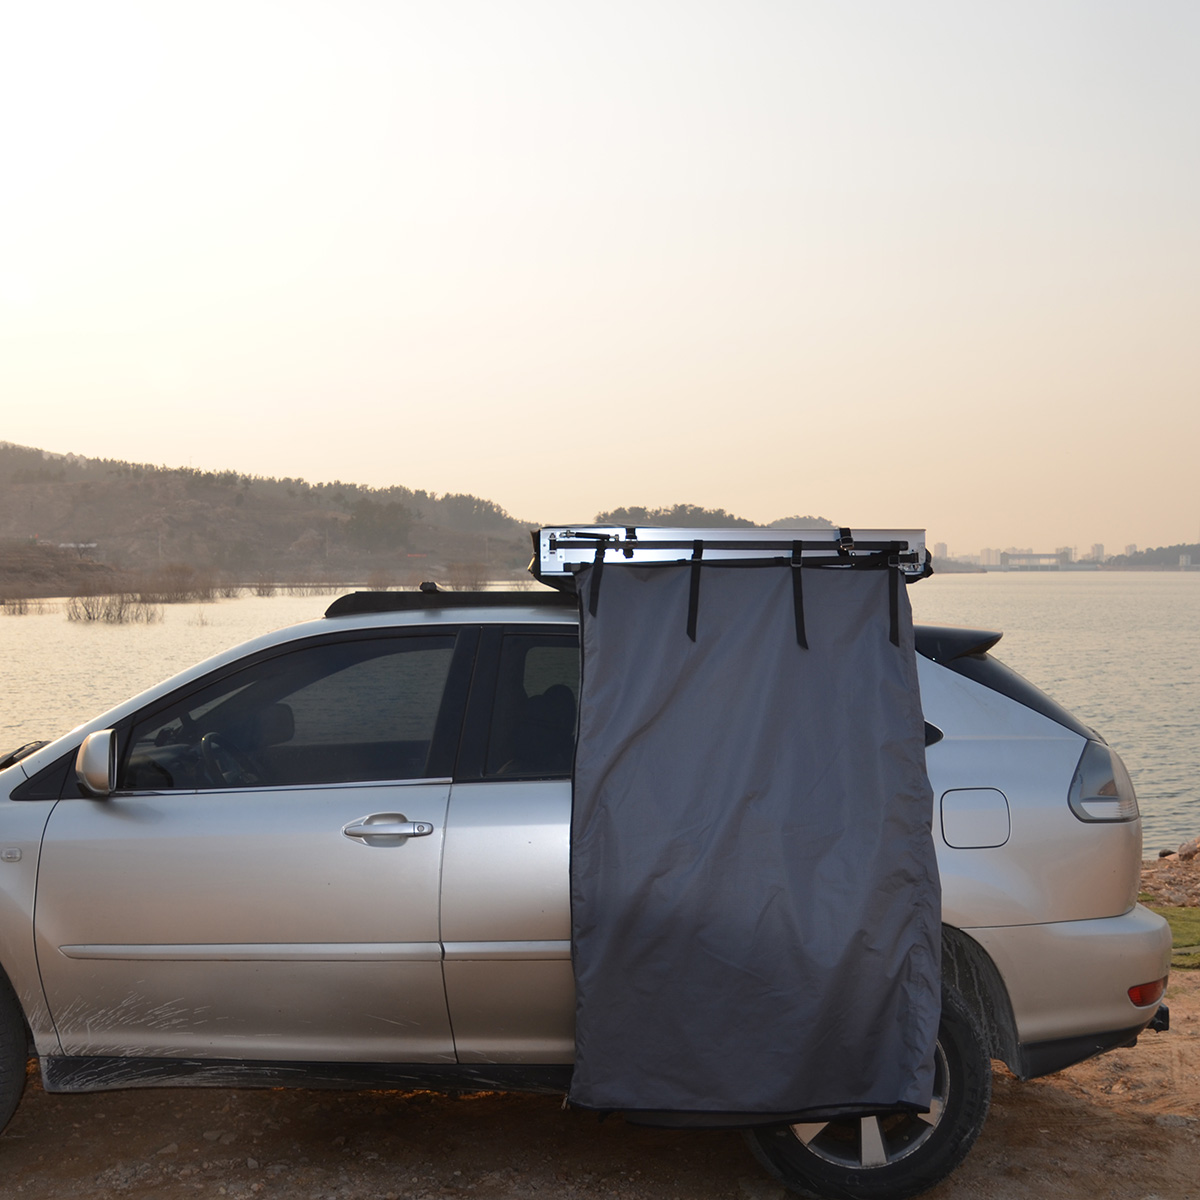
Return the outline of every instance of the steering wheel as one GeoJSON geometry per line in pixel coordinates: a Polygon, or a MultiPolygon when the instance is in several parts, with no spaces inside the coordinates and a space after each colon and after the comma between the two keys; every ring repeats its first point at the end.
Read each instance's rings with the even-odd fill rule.
{"type": "Polygon", "coordinates": [[[199,744],[204,769],[213,787],[242,786],[253,786],[259,783],[259,774],[252,760],[226,739],[214,732],[210,732],[202,737],[199,744]]]}

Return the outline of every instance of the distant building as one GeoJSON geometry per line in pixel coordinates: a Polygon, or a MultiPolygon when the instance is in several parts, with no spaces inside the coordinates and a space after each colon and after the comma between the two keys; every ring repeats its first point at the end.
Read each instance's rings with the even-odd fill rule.
{"type": "Polygon", "coordinates": [[[983,566],[996,566],[1000,565],[1001,555],[1001,550],[994,548],[982,548],[979,558],[983,566]]]}
{"type": "Polygon", "coordinates": [[[1089,557],[1096,562],[1104,562],[1105,554],[1104,544],[1097,543],[1092,545],[1089,557]]]}
{"type": "Polygon", "coordinates": [[[1005,570],[1027,571],[1034,570],[1042,571],[1051,570],[1058,570],[1068,565],[1061,553],[1037,552],[1013,549],[1004,551],[1001,555],[1001,567],[1005,570]]]}
{"type": "Polygon", "coordinates": [[[936,542],[933,548],[933,555],[937,558],[944,559],[949,558],[947,544],[944,542],[936,542]]]}
{"type": "Polygon", "coordinates": [[[1138,548],[1136,544],[1127,544],[1124,549],[1124,554],[1127,556],[1132,556],[1138,553],[1138,548]]]}
{"type": "Polygon", "coordinates": [[[1058,554],[1064,563],[1071,563],[1074,559],[1074,548],[1068,546],[1056,547],[1055,553],[1058,554]]]}
{"type": "Polygon", "coordinates": [[[1179,566],[1182,568],[1190,568],[1192,564],[1192,556],[1189,554],[1181,554],[1179,557],[1179,566]]]}

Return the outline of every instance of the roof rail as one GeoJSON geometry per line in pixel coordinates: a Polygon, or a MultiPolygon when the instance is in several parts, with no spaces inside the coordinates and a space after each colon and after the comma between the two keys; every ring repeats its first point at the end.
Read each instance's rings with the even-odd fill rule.
{"type": "Polygon", "coordinates": [[[595,525],[545,527],[532,532],[535,553],[529,568],[536,578],[553,587],[569,586],[567,579],[583,566],[599,561],[641,564],[689,561],[702,554],[704,562],[774,559],[796,561],[797,553],[802,561],[833,566],[854,564],[856,559],[885,560],[899,568],[910,583],[930,574],[923,530],[863,529],[812,527],[791,529],[701,528],[595,525]]]}
{"type": "Polygon", "coordinates": [[[550,608],[575,607],[575,596],[559,591],[494,591],[464,592],[419,590],[415,591],[360,591],[341,596],[334,600],[325,611],[325,618],[388,612],[433,611],[449,608],[461,609],[510,608],[550,608]]]}

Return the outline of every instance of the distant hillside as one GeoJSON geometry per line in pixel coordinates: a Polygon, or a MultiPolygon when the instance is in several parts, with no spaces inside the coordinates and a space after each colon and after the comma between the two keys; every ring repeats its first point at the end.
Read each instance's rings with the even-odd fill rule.
{"type": "MultiPolygon", "coordinates": [[[[0,592],[23,590],[34,596],[59,594],[113,579],[158,575],[181,564],[227,582],[363,582],[375,586],[410,586],[426,578],[459,587],[477,586],[485,579],[522,578],[530,555],[529,527],[493,502],[470,494],[436,494],[399,486],[376,488],[339,481],[324,483],[175,468],[59,454],[0,442],[0,592]]],[[[622,508],[597,515],[598,523],[752,527],[752,521],[718,510],[683,504],[661,509],[622,508]]],[[[772,526],[832,524],[821,517],[798,517],[774,522],[772,526]]]]}
{"type": "Polygon", "coordinates": [[[398,486],[382,489],[341,482],[311,484],[301,479],[276,479],[54,454],[0,442],[0,539],[9,543],[8,564],[13,545],[67,546],[68,554],[126,572],[150,572],[170,563],[187,563],[246,583],[264,577],[280,580],[368,580],[404,584],[430,577],[500,577],[523,570],[530,552],[527,528],[493,502],[468,494],[433,494],[398,486]]]}
{"type": "Polygon", "coordinates": [[[1151,548],[1129,555],[1117,555],[1108,557],[1105,561],[1105,566],[1112,568],[1148,568],[1153,569],[1178,568],[1181,557],[1189,557],[1192,564],[1200,566],[1200,544],[1179,544],[1166,547],[1151,548]]]}
{"type": "Polygon", "coordinates": [[[17,598],[63,596],[92,592],[98,593],[110,591],[117,576],[112,567],[79,556],[75,551],[14,539],[0,539],[0,603],[17,598]]]}

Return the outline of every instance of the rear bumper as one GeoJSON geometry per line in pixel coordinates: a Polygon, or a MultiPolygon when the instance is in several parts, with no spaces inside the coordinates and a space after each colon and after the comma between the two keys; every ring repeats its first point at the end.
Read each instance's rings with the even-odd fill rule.
{"type": "Polygon", "coordinates": [[[1046,1074],[1118,1046],[1132,1045],[1142,1030],[1159,1020],[1157,1003],[1139,1008],[1130,1001],[1127,989],[1168,975],[1172,942],[1169,927],[1161,917],[1138,904],[1120,917],[1060,923],[965,929],[990,956],[1006,985],[1014,1019],[1020,1062],[1009,1065],[1025,1079],[1046,1074]]]}
{"type": "Polygon", "coordinates": [[[1160,1005],[1153,1017],[1145,1024],[1118,1031],[1086,1036],[1023,1044],[1018,1047],[1018,1063],[1015,1072],[1019,1078],[1026,1080],[1053,1073],[1112,1049],[1136,1045],[1139,1035],[1147,1029],[1164,1032],[1169,1026],[1169,1011],[1165,1005],[1160,1005]]]}

